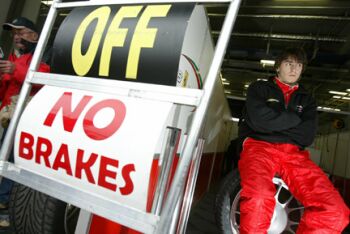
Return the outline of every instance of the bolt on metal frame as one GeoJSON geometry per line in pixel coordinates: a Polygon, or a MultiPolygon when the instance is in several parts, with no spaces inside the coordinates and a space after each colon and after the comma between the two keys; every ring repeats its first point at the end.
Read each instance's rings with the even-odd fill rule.
{"type": "Polygon", "coordinates": [[[142,1],[118,0],[83,1],[62,3],[61,0],[54,0],[46,20],[23,85],[20,94],[16,108],[5,137],[0,153],[0,174],[34,189],[72,204],[127,226],[146,233],[157,233],[161,234],[170,232],[173,217],[167,214],[173,214],[183,191],[189,169],[195,150],[202,125],[214,88],[215,81],[219,72],[235,20],[237,16],[241,0],[151,0],[142,1]],[[33,173],[7,161],[12,148],[16,129],[27,98],[29,96],[32,84],[41,84],[80,89],[112,94],[170,102],[181,105],[191,105],[197,107],[181,156],[174,178],[160,215],[150,214],[124,205],[116,201],[108,200],[56,181],[50,178],[33,173]],[[58,9],[88,6],[132,4],[150,4],[172,3],[205,3],[209,4],[230,3],[215,50],[211,65],[202,90],[186,89],[161,85],[143,84],[121,81],[111,81],[92,78],[81,79],[75,76],[52,74],[47,74],[36,72],[42,57],[56,18],[58,9]]]}

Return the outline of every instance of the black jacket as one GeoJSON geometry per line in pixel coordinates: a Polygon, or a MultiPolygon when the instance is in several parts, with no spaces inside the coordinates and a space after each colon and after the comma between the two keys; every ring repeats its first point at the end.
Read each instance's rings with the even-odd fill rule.
{"type": "Polygon", "coordinates": [[[251,84],[248,89],[246,104],[244,109],[242,118],[239,125],[239,136],[242,140],[247,137],[251,137],[258,140],[262,140],[274,143],[291,143],[297,145],[301,148],[308,146],[313,142],[316,133],[317,123],[317,108],[314,100],[301,85],[291,96],[288,106],[285,105],[284,97],[282,91],[275,82],[273,78],[268,81],[258,81],[251,84]]]}

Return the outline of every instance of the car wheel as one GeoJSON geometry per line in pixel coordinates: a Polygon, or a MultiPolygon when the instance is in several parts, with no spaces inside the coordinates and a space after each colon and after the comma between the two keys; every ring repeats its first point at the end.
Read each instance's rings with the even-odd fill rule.
{"type": "Polygon", "coordinates": [[[74,233],[78,218],[80,209],[70,205],[64,202],[32,189],[19,183],[15,183],[12,189],[10,197],[9,208],[10,222],[15,233],[22,234],[69,234],[74,233]]]}
{"type": "MultiPolygon", "coordinates": [[[[233,170],[223,180],[217,194],[215,204],[215,216],[219,229],[225,234],[239,234],[239,221],[240,217],[239,206],[241,188],[239,174],[237,169],[233,170]]],[[[304,211],[304,207],[295,199],[289,191],[287,186],[282,179],[276,177],[272,179],[276,187],[276,196],[275,194],[276,203],[270,227],[268,231],[269,234],[288,233],[295,234],[298,225],[304,211]]]]}

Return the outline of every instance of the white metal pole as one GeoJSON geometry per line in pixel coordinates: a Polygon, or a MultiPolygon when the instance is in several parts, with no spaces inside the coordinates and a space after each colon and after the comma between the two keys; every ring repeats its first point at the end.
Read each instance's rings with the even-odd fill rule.
{"type": "Polygon", "coordinates": [[[179,162],[178,169],[175,174],[166,202],[162,211],[159,224],[155,232],[161,234],[167,233],[171,223],[171,216],[166,214],[172,214],[176,207],[177,198],[179,197],[186,180],[188,171],[198,137],[201,129],[211,96],[213,92],[216,78],[217,78],[230,37],[233,26],[238,13],[241,0],[232,0],[227,12],[223,26],[216,47],[211,66],[210,67],[204,87],[204,93],[201,102],[196,111],[193,120],[187,141],[186,141],[183,153],[179,162]]]}
{"type": "Polygon", "coordinates": [[[179,129],[172,128],[168,128],[167,134],[168,138],[166,142],[165,150],[163,154],[161,156],[159,164],[161,164],[161,166],[159,178],[157,184],[156,191],[154,197],[153,205],[152,209],[152,213],[159,215],[160,212],[163,204],[164,199],[166,196],[166,190],[171,175],[170,174],[175,155],[176,151],[176,150],[175,146],[180,133],[179,129]]]}
{"type": "Polygon", "coordinates": [[[204,3],[211,4],[224,3],[228,3],[232,1],[228,0],[137,0],[133,1],[127,0],[92,0],[88,1],[79,1],[75,2],[59,3],[56,4],[54,3],[56,8],[71,8],[85,6],[92,6],[113,5],[119,5],[126,4],[130,5],[141,4],[152,4],[183,3],[204,3]]]}
{"type": "Polygon", "coordinates": [[[188,222],[188,220],[190,213],[194,193],[200,165],[205,141],[204,139],[199,139],[198,142],[196,150],[195,156],[191,164],[187,183],[185,191],[180,215],[178,225],[177,233],[181,234],[185,234],[188,222]]]}

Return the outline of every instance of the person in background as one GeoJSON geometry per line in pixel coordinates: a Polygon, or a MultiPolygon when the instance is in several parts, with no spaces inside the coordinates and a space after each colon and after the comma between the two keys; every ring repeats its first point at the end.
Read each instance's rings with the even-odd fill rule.
{"type": "MultiPolygon", "coordinates": [[[[14,47],[13,52],[9,55],[8,59],[0,59],[0,121],[4,130],[4,132],[0,142],[1,146],[8,125],[13,113],[22,85],[24,81],[38,40],[39,34],[33,22],[24,17],[20,17],[13,20],[12,22],[3,24],[3,29],[9,31],[12,35],[14,47]]],[[[0,209],[6,209],[9,201],[9,196],[13,182],[7,178],[3,178],[0,187],[0,209]]],[[[10,225],[9,223],[8,216],[0,215],[0,227],[6,227],[10,225]]],[[[50,67],[46,63],[40,63],[38,70],[40,72],[50,72],[50,67]]],[[[33,86],[31,92],[30,96],[34,95],[39,90],[41,86],[33,86]]],[[[9,161],[13,161],[13,154],[11,154],[9,160],[9,161]]]]}
{"type": "Polygon", "coordinates": [[[314,99],[299,83],[300,77],[306,66],[307,60],[304,50],[299,48],[287,48],[277,59],[275,65],[277,76],[267,81],[258,81],[249,85],[246,102],[239,128],[239,137],[244,140],[238,165],[240,174],[242,187],[240,207],[240,233],[267,233],[274,212],[276,188],[272,180],[274,176],[278,175],[284,180],[293,196],[303,204],[305,210],[298,227],[297,233],[317,233],[330,234],[341,233],[349,222],[349,209],[327,176],[309,157],[309,152],[304,149],[312,143],[316,134],[317,122],[317,109],[314,99]]]}

